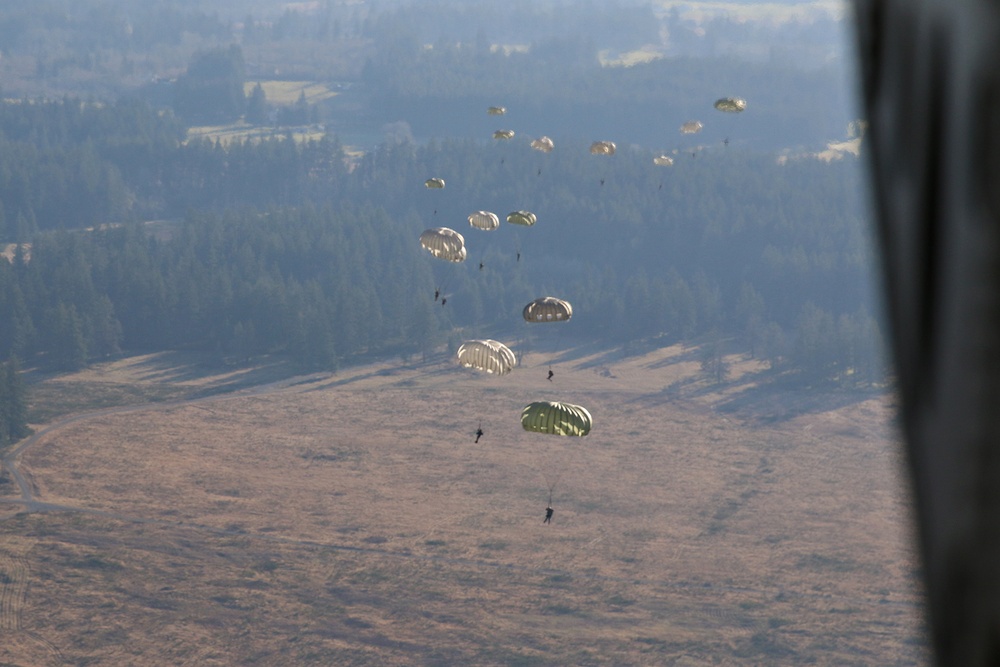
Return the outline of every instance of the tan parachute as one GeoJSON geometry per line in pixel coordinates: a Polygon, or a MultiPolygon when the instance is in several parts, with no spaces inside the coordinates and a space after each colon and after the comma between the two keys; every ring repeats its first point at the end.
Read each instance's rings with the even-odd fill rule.
{"type": "Polygon", "coordinates": [[[661,154],[653,159],[654,165],[661,166],[671,166],[674,162],[673,158],[665,154],[661,154]]]}
{"type": "Polygon", "coordinates": [[[699,121],[689,121],[682,124],[680,128],[680,132],[684,134],[692,134],[700,132],[704,125],[699,121]]]}
{"type": "Polygon", "coordinates": [[[553,151],[554,145],[552,139],[546,136],[543,136],[532,141],[530,145],[533,149],[546,153],[553,151]]]}
{"type": "Polygon", "coordinates": [[[506,108],[501,106],[490,106],[487,110],[487,115],[504,115],[506,112],[506,108]]]}
{"type": "Polygon", "coordinates": [[[443,189],[445,186],[445,181],[441,178],[434,177],[426,180],[425,183],[425,187],[432,189],[443,189]]]}
{"type": "Polygon", "coordinates": [[[536,215],[529,211],[521,210],[512,212],[508,215],[506,219],[508,223],[525,226],[533,226],[537,221],[536,215]]]}
{"type": "Polygon", "coordinates": [[[489,339],[467,341],[460,346],[457,353],[459,365],[469,368],[473,368],[490,374],[505,375],[511,372],[516,364],[516,358],[513,352],[504,344],[494,340],[489,339]]]}
{"type": "Polygon", "coordinates": [[[746,109],[747,103],[745,99],[734,97],[719,98],[714,104],[715,109],[725,112],[734,113],[740,113],[746,109]]]}
{"type": "Polygon", "coordinates": [[[590,147],[590,153],[597,155],[614,155],[616,151],[616,146],[614,142],[608,141],[594,141],[590,147]]]}
{"type": "Polygon", "coordinates": [[[468,220],[471,226],[478,229],[486,231],[491,231],[497,229],[500,225],[500,221],[497,215],[488,211],[478,211],[468,216],[468,220]]]}
{"type": "Polygon", "coordinates": [[[525,431],[565,436],[585,436],[591,431],[593,423],[592,417],[588,410],[582,406],[559,402],[545,401],[539,401],[528,404],[521,412],[521,424],[525,431]]]}
{"type": "Polygon", "coordinates": [[[515,132],[512,130],[496,130],[493,134],[493,139],[504,140],[509,140],[515,136],[515,132]]]}
{"type": "Polygon", "coordinates": [[[453,262],[461,262],[465,260],[467,253],[464,243],[464,237],[459,233],[449,228],[441,227],[425,230],[420,236],[420,244],[436,257],[453,262]]]}
{"type": "Polygon", "coordinates": [[[568,321],[572,316],[572,307],[570,303],[564,300],[549,296],[536,299],[525,306],[522,313],[525,321],[533,323],[542,322],[559,322],[568,321]]]}

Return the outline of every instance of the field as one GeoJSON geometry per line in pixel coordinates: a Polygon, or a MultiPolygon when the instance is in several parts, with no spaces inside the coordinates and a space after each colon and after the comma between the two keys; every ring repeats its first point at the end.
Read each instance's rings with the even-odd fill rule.
{"type": "Polygon", "coordinates": [[[14,502],[19,490],[6,470],[0,483],[0,600],[0,664],[257,665],[907,665],[927,663],[904,488],[889,398],[830,395],[811,401],[796,392],[754,391],[754,362],[732,358],[733,381],[711,386],[700,375],[695,351],[675,346],[626,357],[615,351],[574,350],[558,355],[533,353],[514,374],[503,378],[479,376],[442,357],[419,363],[392,360],[274,384],[275,368],[217,371],[173,354],[118,360],[72,376],[49,379],[48,398],[89,395],[106,407],[80,419],[50,413],[54,422],[19,458],[31,489],[30,513],[14,502]],[[516,418],[524,403],[550,397],[587,406],[594,415],[594,431],[583,439],[524,433],[516,418]],[[553,524],[541,524],[551,488],[553,524]],[[478,424],[486,434],[473,444],[478,424]]]}

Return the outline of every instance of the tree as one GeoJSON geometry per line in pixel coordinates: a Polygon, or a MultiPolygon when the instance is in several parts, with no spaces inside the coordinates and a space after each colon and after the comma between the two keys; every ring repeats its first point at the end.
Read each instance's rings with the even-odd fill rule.
{"type": "Polygon", "coordinates": [[[12,357],[0,366],[0,445],[5,445],[18,440],[28,435],[31,431],[28,427],[25,389],[20,375],[16,357],[12,357]]]}
{"type": "Polygon", "coordinates": [[[237,45],[232,45],[228,49],[222,48],[209,51],[196,56],[186,72],[176,80],[174,91],[174,108],[177,114],[191,122],[230,122],[240,118],[246,107],[246,99],[243,89],[245,77],[245,66],[241,48],[237,45]]]}

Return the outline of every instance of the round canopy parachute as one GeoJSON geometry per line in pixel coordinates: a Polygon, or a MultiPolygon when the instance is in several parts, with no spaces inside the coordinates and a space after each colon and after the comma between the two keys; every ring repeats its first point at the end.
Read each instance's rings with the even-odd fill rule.
{"type": "Polygon", "coordinates": [[[506,108],[501,106],[490,106],[487,110],[488,115],[504,115],[506,112],[506,108]]]}
{"type": "Polygon", "coordinates": [[[713,104],[716,109],[724,112],[737,113],[744,111],[746,108],[747,104],[746,100],[741,98],[728,97],[719,99],[713,104]]]}
{"type": "Polygon", "coordinates": [[[525,306],[522,313],[525,321],[530,322],[553,322],[568,321],[572,316],[572,307],[570,303],[564,300],[549,296],[536,299],[525,306]]]}
{"type": "Polygon", "coordinates": [[[614,155],[616,150],[616,146],[614,142],[608,141],[595,141],[590,148],[590,153],[598,155],[614,155]]]}
{"type": "Polygon", "coordinates": [[[424,185],[428,188],[433,189],[443,189],[445,186],[445,181],[441,178],[434,177],[426,180],[424,185]]]}
{"type": "Polygon", "coordinates": [[[515,136],[515,132],[512,130],[498,130],[493,133],[493,139],[501,139],[505,140],[513,138],[515,136]]]}
{"type": "Polygon", "coordinates": [[[532,226],[537,222],[537,218],[535,214],[529,211],[520,210],[520,211],[511,212],[506,218],[508,223],[526,226],[532,226]]]}
{"type": "Polygon", "coordinates": [[[468,220],[471,226],[480,230],[489,231],[497,229],[501,224],[497,215],[491,212],[485,211],[478,211],[468,216],[468,220]]]}
{"type": "Polygon", "coordinates": [[[469,368],[473,368],[490,374],[505,375],[511,372],[516,363],[516,358],[513,352],[504,344],[494,340],[489,339],[467,341],[460,346],[457,353],[459,365],[469,368]]]}
{"type": "Polygon", "coordinates": [[[561,402],[539,401],[528,405],[521,411],[521,426],[527,431],[566,436],[586,436],[592,428],[592,417],[588,410],[581,406],[561,402]]]}
{"type": "Polygon", "coordinates": [[[693,134],[701,131],[703,127],[702,123],[699,121],[689,121],[682,124],[680,128],[680,132],[684,134],[693,134]]]}
{"type": "Polygon", "coordinates": [[[534,140],[530,143],[531,148],[547,153],[551,152],[553,150],[554,146],[552,139],[546,136],[543,136],[534,140]]]}
{"type": "Polygon", "coordinates": [[[654,165],[661,166],[672,166],[674,161],[673,158],[665,154],[661,154],[653,159],[654,165]]]}
{"type": "Polygon", "coordinates": [[[420,244],[436,257],[454,262],[463,262],[466,258],[466,250],[464,246],[464,238],[460,233],[448,228],[440,227],[425,230],[420,236],[420,244]]]}

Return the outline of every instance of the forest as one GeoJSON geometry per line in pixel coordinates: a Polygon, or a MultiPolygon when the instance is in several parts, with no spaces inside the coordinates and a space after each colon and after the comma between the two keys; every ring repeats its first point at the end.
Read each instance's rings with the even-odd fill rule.
{"type": "MultiPolygon", "coordinates": [[[[124,352],[170,349],[207,350],[229,364],[264,355],[285,354],[304,368],[331,370],[359,355],[414,355],[454,349],[465,338],[506,336],[527,349],[536,344],[699,345],[706,374],[725,380],[724,353],[740,352],[766,362],[777,381],[856,388],[884,383],[883,333],[873,295],[866,190],[858,157],[819,161],[809,152],[842,135],[853,118],[842,64],[772,54],[766,61],[692,43],[692,23],[676,12],[658,17],[642,6],[588,7],[571,18],[560,3],[528,13],[544,22],[527,31],[523,17],[466,17],[446,3],[418,14],[406,3],[358,6],[319,2],[319,15],[287,11],[279,17],[209,13],[171,2],[152,13],[121,1],[86,14],[50,0],[36,8],[0,13],[0,34],[10,34],[2,68],[35,59],[35,73],[12,79],[23,93],[0,103],[0,244],[9,259],[0,264],[0,358],[53,369],[72,369],[124,352]],[[258,85],[267,60],[304,42],[329,46],[308,71],[294,65],[292,75],[323,80],[342,91],[320,102],[276,108],[258,85]],[[450,227],[464,234],[469,255],[461,265],[437,261],[417,243],[422,230],[450,227]],[[525,324],[519,315],[524,303],[550,293],[574,303],[573,321],[552,327],[525,324]],[[189,138],[191,125],[211,122],[268,125],[266,137],[231,141],[189,138]],[[478,210],[535,212],[538,224],[485,232],[469,227],[466,216],[478,210]],[[668,34],[662,57],[627,67],[605,67],[600,54],[624,52],[668,34]],[[53,34],[80,35],[63,43],[77,54],[60,66],[14,33],[53,34]],[[736,89],[751,97],[749,112],[732,116],[710,108],[717,91],[736,89]],[[61,79],[70,64],[91,72],[84,96],[61,79]],[[94,25],[118,23],[127,15],[126,32],[94,44],[94,25]],[[707,122],[704,134],[682,137],[676,127],[696,114],[707,122]],[[595,138],[618,141],[616,155],[592,156],[587,148],[595,138]],[[319,137],[293,140],[291,122],[326,127],[319,137]],[[529,142],[546,132],[557,146],[549,155],[530,149],[529,142]],[[134,36],[159,19],[165,32],[143,42],[134,36]],[[126,73],[171,64],[155,81],[126,73]],[[489,138],[503,123],[518,130],[508,142],[489,138]],[[521,30],[527,48],[496,48],[521,30]],[[487,104],[510,104],[508,116],[486,116],[487,104]],[[198,51],[166,49],[197,36],[198,51]],[[432,175],[447,180],[443,191],[423,186],[432,175]],[[652,158],[667,151],[673,166],[655,166],[652,158]],[[379,137],[359,147],[359,136],[379,137]]],[[[718,40],[737,28],[719,18],[707,25],[718,40]]]]}

